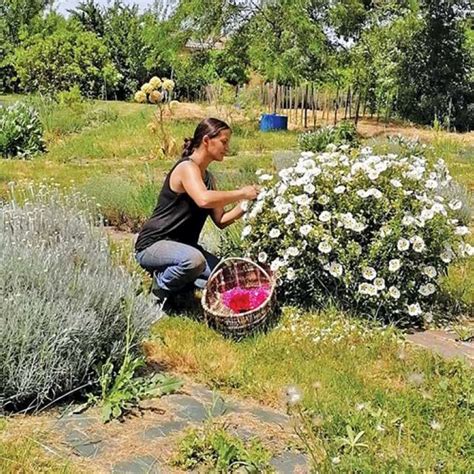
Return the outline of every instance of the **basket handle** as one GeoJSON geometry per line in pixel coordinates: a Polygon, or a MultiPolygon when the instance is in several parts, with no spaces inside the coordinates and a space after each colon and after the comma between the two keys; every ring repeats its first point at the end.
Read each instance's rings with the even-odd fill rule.
{"type": "Polygon", "coordinates": [[[219,268],[221,268],[224,264],[229,262],[232,261],[236,262],[237,261],[244,261],[250,263],[254,265],[266,276],[269,281],[274,281],[274,278],[270,276],[268,272],[260,265],[252,260],[248,258],[240,257],[228,257],[221,260],[212,271],[208,278],[208,281],[211,281],[212,278],[219,268]]]}

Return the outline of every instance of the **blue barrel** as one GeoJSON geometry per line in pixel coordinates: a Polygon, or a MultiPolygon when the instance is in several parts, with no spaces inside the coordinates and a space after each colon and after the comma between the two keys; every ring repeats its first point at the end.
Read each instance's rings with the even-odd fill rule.
{"type": "Polygon", "coordinates": [[[270,114],[262,114],[260,121],[260,131],[281,130],[287,130],[288,126],[288,117],[284,115],[270,114]]]}

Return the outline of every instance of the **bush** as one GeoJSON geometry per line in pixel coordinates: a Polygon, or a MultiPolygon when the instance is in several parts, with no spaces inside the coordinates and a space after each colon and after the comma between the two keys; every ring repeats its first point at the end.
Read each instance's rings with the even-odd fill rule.
{"type": "Polygon", "coordinates": [[[61,91],[56,94],[56,98],[59,104],[69,106],[73,106],[82,103],[84,99],[81,93],[81,91],[78,85],[74,85],[67,91],[61,91]]]}
{"type": "MultiPolygon", "coordinates": [[[[422,156],[406,155],[373,156],[370,148],[352,151],[351,157],[339,150],[319,154],[303,153],[296,166],[280,171],[278,180],[265,188],[247,215],[247,225],[242,232],[246,253],[271,267],[281,278],[281,292],[284,300],[307,305],[322,305],[332,297],[343,306],[357,310],[366,315],[399,320],[406,317],[415,320],[430,309],[434,300],[433,295],[438,289],[437,277],[446,273],[449,264],[457,258],[472,254],[473,248],[464,241],[464,235],[469,234],[461,200],[443,197],[451,185],[451,178],[442,160],[432,163],[422,156]]],[[[260,175],[262,181],[273,179],[270,175],[260,175]]]]}
{"type": "Polygon", "coordinates": [[[13,157],[28,158],[44,150],[43,129],[38,113],[36,109],[21,102],[17,102],[7,107],[0,107],[0,156],[7,157],[13,157]]]}
{"type": "Polygon", "coordinates": [[[112,264],[105,236],[95,224],[80,195],[61,196],[60,192],[40,186],[21,199],[25,203],[21,206],[17,199],[0,207],[0,410],[39,406],[65,393],[97,382],[97,368],[107,361],[119,366],[123,358],[127,325],[131,324],[132,344],[135,349],[153,318],[157,316],[155,307],[137,292],[140,284],[138,277],[131,276],[122,269],[112,264]]]}
{"type": "Polygon", "coordinates": [[[344,121],[335,126],[327,126],[319,129],[313,132],[306,132],[300,135],[298,139],[299,147],[301,151],[306,151],[317,152],[324,151],[329,144],[340,145],[348,144],[355,147],[358,143],[358,138],[357,131],[354,124],[351,122],[344,121]]]}

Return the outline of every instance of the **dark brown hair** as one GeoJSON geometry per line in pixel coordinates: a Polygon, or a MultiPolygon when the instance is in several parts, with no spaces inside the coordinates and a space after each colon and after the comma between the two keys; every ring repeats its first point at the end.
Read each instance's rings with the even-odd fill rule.
{"type": "Polygon", "coordinates": [[[206,118],[199,123],[195,130],[193,138],[185,138],[183,148],[182,157],[186,157],[191,155],[193,153],[194,149],[198,148],[202,141],[205,135],[209,137],[209,138],[213,138],[219,135],[221,131],[226,130],[230,130],[229,125],[223,121],[215,118],[206,118]]]}

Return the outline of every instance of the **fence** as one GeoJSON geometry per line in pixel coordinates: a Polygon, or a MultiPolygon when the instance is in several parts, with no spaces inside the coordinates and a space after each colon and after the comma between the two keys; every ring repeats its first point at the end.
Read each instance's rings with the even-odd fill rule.
{"type": "MultiPolygon", "coordinates": [[[[274,82],[253,86],[238,86],[232,94],[234,100],[238,101],[238,94],[249,87],[257,87],[259,100],[263,113],[276,113],[288,116],[288,122],[298,127],[313,128],[323,125],[334,124],[341,120],[352,120],[357,124],[362,117],[374,117],[378,120],[383,119],[387,122],[391,117],[392,111],[391,107],[377,107],[371,106],[364,93],[358,91],[351,86],[343,88],[332,88],[324,87],[314,83],[308,83],[298,86],[287,86],[279,85],[274,82]]],[[[197,99],[211,103],[218,103],[220,99],[228,101],[229,91],[223,92],[222,84],[206,86],[198,95],[197,99]]]]}

